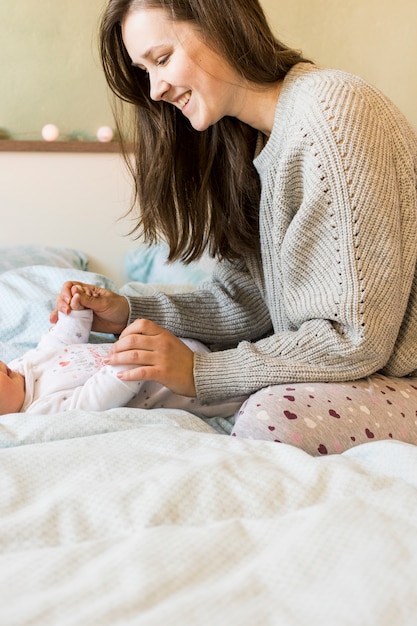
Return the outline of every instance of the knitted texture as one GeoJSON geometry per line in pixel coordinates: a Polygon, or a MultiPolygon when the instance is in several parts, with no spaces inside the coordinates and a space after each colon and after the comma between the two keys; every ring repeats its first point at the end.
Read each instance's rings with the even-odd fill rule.
{"type": "Polygon", "coordinates": [[[417,256],[417,138],[412,129],[394,105],[378,91],[356,76],[300,63],[286,77],[278,102],[273,130],[266,144],[254,161],[260,177],[262,189],[259,213],[262,258],[247,258],[245,262],[219,264],[213,281],[188,294],[131,299],[132,317],[148,317],[178,335],[196,337],[207,343],[216,343],[223,350],[207,354],[196,354],[194,372],[198,396],[203,400],[248,393],[271,384],[294,382],[355,380],[380,370],[389,375],[403,376],[417,369],[417,310],[415,268],[417,256]]]}

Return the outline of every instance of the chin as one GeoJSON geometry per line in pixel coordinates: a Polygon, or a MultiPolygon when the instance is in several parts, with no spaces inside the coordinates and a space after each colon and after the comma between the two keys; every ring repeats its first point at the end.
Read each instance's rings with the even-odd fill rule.
{"type": "Polygon", "coordinates": [[[207,119],[198,119],[190,117],[191,118],[188,118],[191,125],[196,131],[202,132],[206,130],[215,123],[207,119]]]}
{"type": "Polygon", "coordinates": [[[190,123],[194,130],[201,132],[202,132],[208,129],[210,125],[211,124],[193,123],[190,119],[190,123]]]}

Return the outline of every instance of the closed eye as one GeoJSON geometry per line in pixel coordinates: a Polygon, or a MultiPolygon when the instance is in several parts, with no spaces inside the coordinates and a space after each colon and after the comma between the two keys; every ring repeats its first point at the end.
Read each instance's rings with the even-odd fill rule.
{"type": "Polygon", "coordinates": [[[167,56],[161,57],[159,58],[156,63],[157,66],[164,66],[168,61],[170,57],[170,55],[165,55],[167,56]]]}

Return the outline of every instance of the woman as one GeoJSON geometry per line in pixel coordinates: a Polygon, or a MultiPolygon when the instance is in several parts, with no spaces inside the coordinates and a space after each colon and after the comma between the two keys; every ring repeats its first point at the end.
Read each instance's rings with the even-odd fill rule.
{"type": "MultiPolygon", "coordinates": [[[[250,396],[237,418],[233,435],[289,442],[313,454],[335,453],[365,441],[392,437],[417,444],[415,417],[417,390],[411,377],[417,369],[417,315],[415,270],[417,255],[417,137],[397,109],[380,92],[353,75],[317,67],[273,38],[257,0],[110,0],[101,23],[101,53],[107,82],[118,99],[133,104],[135,164],[131,166],[140,213],[137,229],[150,243],[164,237],[170,245],[170,259],[194,260],[206,249],[219,260],[214,278],[193,293],[170,296],[162,295],[126,299],[101,289],[79,286],[81,302],[95,311],[95,329],[122,334],[114,346],[112,364],[138,364],[124,376],[156,380],[178,393],[209,401],[245,394],[250,396]],[[216,352],[193,355],[176,336],[192,337],[216,346],[216,352]]],[[[66,312],[74,283],[65,283],[56,307],[66,312]]],[[[116,116],[122,132],[121,114],[116,116]]]]}

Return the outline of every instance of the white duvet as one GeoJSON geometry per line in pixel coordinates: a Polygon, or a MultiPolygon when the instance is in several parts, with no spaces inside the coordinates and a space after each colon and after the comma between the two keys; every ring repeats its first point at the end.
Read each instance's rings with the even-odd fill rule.
{"type": "Polygon", "coordinates": [[[14,415],[0,418],[0,626],[269,626],[363,626],[415,626],[417,622],[417,447],[392,441],[365,444],[336,457],[313,458],[295,448],[274,443],[238,440],[215,432],[206,423],[184,412],[168,410],[143,411],[123,408],[100,413],[76,412],[52,416],[14,415]]]}

